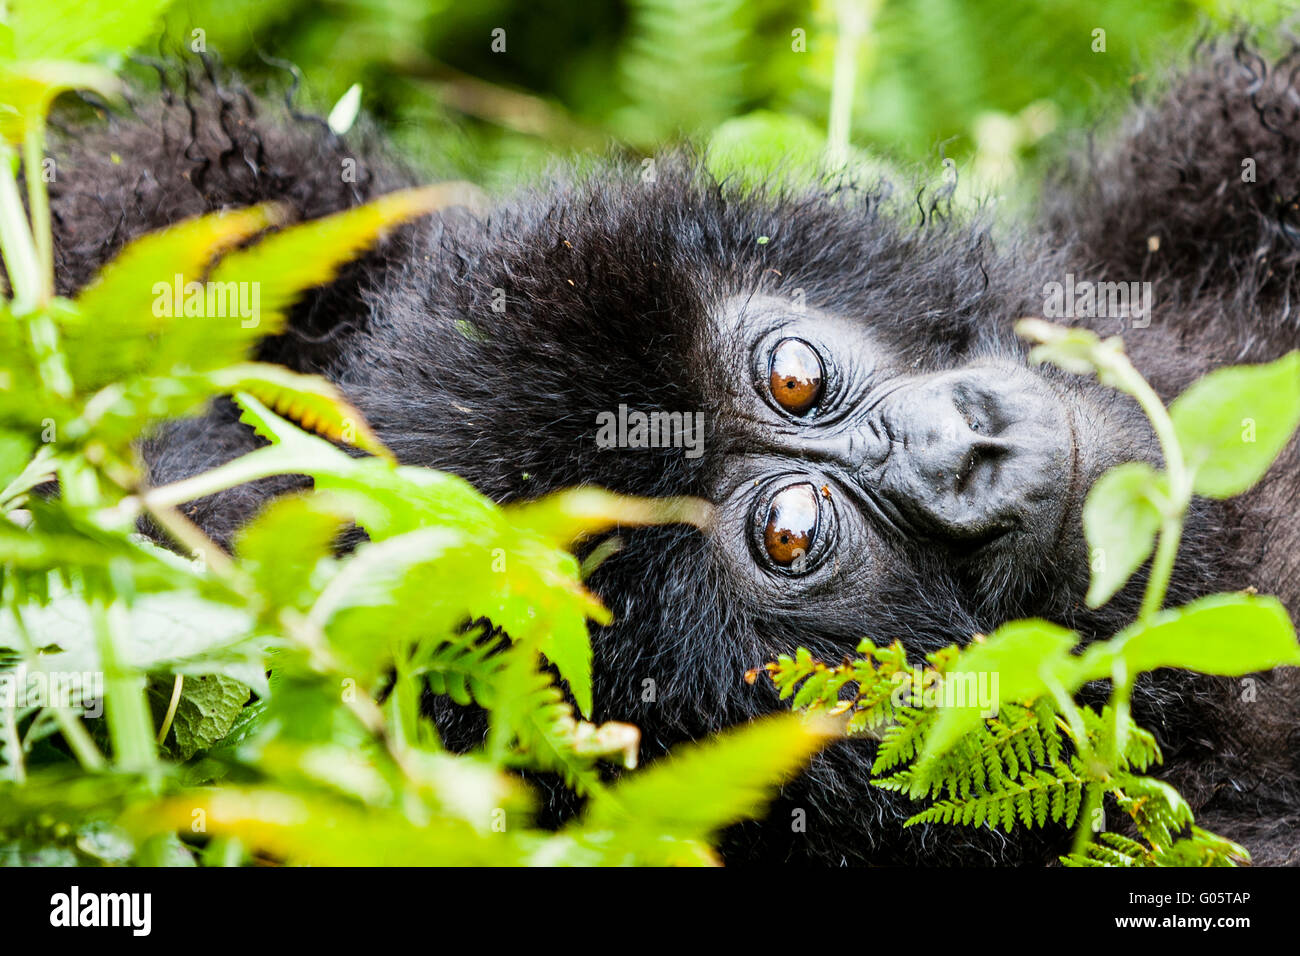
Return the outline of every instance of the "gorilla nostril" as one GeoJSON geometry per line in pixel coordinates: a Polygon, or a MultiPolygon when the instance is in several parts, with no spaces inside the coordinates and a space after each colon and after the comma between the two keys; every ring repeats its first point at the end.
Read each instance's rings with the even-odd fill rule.
{"type": "Polygon", "coordinates": [[[971,443],[962,458],[956,474],[954,489],[959,496],[970,490],[975,479],[984,476],[991,477],[997,466],[998,460],[1010,453],[1010,448],[999,440],[981,439],[971,443]]]}
{"type": "Polygon", "coordinates": [[[977,450],[973,446],[968,452],[958,470],[954,490],[959,495],[965,494],[975,470],[977,455],[977,450]]]}

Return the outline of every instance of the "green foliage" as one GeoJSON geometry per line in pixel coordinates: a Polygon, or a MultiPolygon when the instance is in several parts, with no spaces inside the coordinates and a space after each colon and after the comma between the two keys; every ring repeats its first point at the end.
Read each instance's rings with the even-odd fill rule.
{"type": "Polygon", "coordinates": [[[1168,496],[1160,477],[1151,466],[1140,462],[1132,462],[1111,469],[1096,482],[1086,500],[1082,518],[1086,538],[1095,550],[1094,570],[1086,600],[1090,608],[1104,605],[1146,561],[1152,553],[1161,521],[1158,502],[1168,496]]]}
{"type": "MultiPolygon", "coordinates": [[[[40,175],[46,110],[63,90],[118,91],[111,64],[157,30],[160,0],[66,3],[9,2],[0,26],[0,243],[8,292],[0,314],[0,862],[53,864],[708,863],[716,830],[760,810],[767,792],[826,739],[824,727],[787,716],[761,722],[614,781],[602,762],[636,764],[636,727],[592,723],[590,620],[607,620],[569,548],[614,525],[708,520],[702,502],[630,500],[588,488],[502,509],[453,476],[398,465],[329,382],[246,360],[253,342],[280,327],[287,307],[390,227],[445,203],[445,190],[412,190],[322,221],[286,228],[274,205],[199,218],[134,242],[72,301],[55,297],[48,197],[40,175]],[[228,393],[269,446],[174,486],[145,485],[135,447],[155,421],[192,413],[228,393]],[[273,502],[243,531],[228,556],[184,518],[184,503],[244,482],[281,474],[310,475],[313,491],[273,502]],[[420,702],[427,689],[485,709],[489,736],[473,754],[449,755],[420,702]],[[551,773],[590,798],[587,812],[557,833],[532,827],[533,797],[517,771],[551,773]],[[32,702],[9,693],[24,674],[44,683],[74,673],[91,679],[32,702]],[[164,531],[187,560],[132,533],[142,517],[164,531]],[[355,524],[369,541],[340,555],[337,538],[355,524]],[[257,290],[256,307],[238,312],[227,293],[257,290]],[[57,498],[35,491],[57,479],[57,498]]],[[[640,0],[629,19],[573,5],[534,19],[532,4],[389,4],[380,18],[362,6],[199,0],[170,15],[171,33],[256,73],[267,45],[304,68],[336,130],[351,126],[364,105],[443,170],[493,185],[614,134],[640,151],[680,132],[708,143],[711,169],[747,181],[813,182],[827,170],[823,126],[838,126],[831,167],[867,179],[890,171],[863,148],[931,161],[937,141],[995,188],[1063,115],[1072,119],[1099,88],[1127,78],[1133,59],[1188,35],[1197,10],[1105,5],[1109,51],[1090,51],[1096,6],[1065,3],[1046,32],[1022,3],[800,3],[640,0]],[[492,49],[493,31],[504,23],[508,57],[492,49]]],[[[1118,341],[1030,326],[1036,354],[1135,394],[1160,436],[1166,467],[1124,466],[1097,482],[1085,509],[1085,535],[1097,555],[1088,602],[1104,603],[1150,558],[1148,591],[1137,623],[1084,650],[1073,633],[1042,621],[1014,622],[964,648],[945,648],[914,669],[901,646],[860,645],[860,658],[829,668],[802,650],[767,667],[783,698],[877,739],[876,784],[931,802],[911,820],[994,826],[1077,825],[1073,865],[1220,865],[1245,857],[1244,849],[1197,828],[1182,797],[1146,772],[1161,759],[1155,740],[1128,717],[1128,695],[1137,673],[1166,666],[1232,675],[1300,661],[1287,614],[1273,598],[1223,594],[1168,612],[1160,610],[1190,495],[1236,495],[1262,476],[1300,420],[1300,358],[1214,373],[1165,410],[1124,359],[1118,341]],[[1118,808],[1133,832],[1090,834],[1104,800],[1118,808]],[[1074,700],[1084,682],[1111,679],[1111,703],[1097,710],[1074,700]],[[968,697],[996,676],[995,715],[968,697]],[[967,706],[933,706],[962,687],[967,706]]]]}
{"type": "Polygon", "coordinates": [[[1227,498],[1245,492],[1259,480],[1300,425],[1300,352],[1293,352],[1277,361],[1263,366],[1226,368],[1213,372],[1189,388],[1170,406],[1170,416],[1188,465],[1195,475],[1193,488],[1196,493],[1215,498],[1227,498]]]}
{"type": "Polygon", "coordinates": [[[198,218],[129,244],[74,300],[54,298],[47,197],[40,175],[27,175],[27,207],[19,197],[16,171],[40,162],[45,108],[56,91],[101,78],[87,63],[56,59],[121,49],[151,30],[157,3],[93,4],[70,16],[62,4],[15,4],[0,47],[7,111],[0,135],[0,248],[13,298],[0,301],[0,858],[14,863],[235,865],[251,861],[336,864],[712,863],[709,841],[724,825],[759,812],[769,792],[827,738],[823,731],[787,714],[688,751],[611,785],[605,762],[636,766],[639,732],[625,723],[592,724],[592,653],[586,625],[610,614],[584,586],[573,544],[618,525],[710,520],[703,501],[631,499],[587,487],[504,509],[452,475],[397,464],[359,414],[326,380],[247,360],[255,341],[280,328],[297,295],[323,281],[384,231],[445,202],[446,189],[409,190],[334,216],[286,228],[279,208],[267,206],[198,218]],[[158,419],[191,413],[227,393],[267,446],[173,485],[149,487],[136,448],[158,419]],[[313,490],[274,501],[240,532],[230,555],[185,518],[186,502],[274,474],[310,476],[313,490]],[[485,744],[468,755],[450,755],[421,703],[429,691],[484,709],[489,729],[485,744]],[[588,813],[557,833],[532,827],[533,794],[518,773],[554,775],[593,802],[588,813]],[[134,533],[143,517],[173,541],[177,555],[134,533]],[[340,554],[339,537],[355,525],[366,532],[366,543],[340,554]],[[12,57],[42,55],[39,70],[12,57]],[[37,493],[54,478],[59,494],[37,493]]]}
{"type": "Polygon", "coordinates": [[[677,134],[726,145],[728,169],[755,178],[821,159],[828,127],[830,91],[846,54],[857,64],[849,110],[855,152],[922,167],[927,176],[940,177],[942,156],[954,158],[974,194],[1026,192],[1038,178],[1022,174],[1053,130],[1094,121],[1105,99],[1123,99],[1139,79],[1157,80],[1163,60],[1190,43],[1207,18],[1221,27],[1244,15],[1267,27],[1287,14],[1287,3],[1243,0],[1135,4],[1126,0],[1057,0],[1047,12],[1038,0],[642,0],[628,3],[584,4],[529,0],[387,2],[380,12],[369,4],[308,4],[295,0],[187,0],[168,15],[169,36],[187,45],[199,29],[208,48],[247,74],[284,82],[283,72],[262,58],[266,52],[301,69],[314,110],[324,116],[360,83],[362,106],[397,134],[406,155],[422,156],[439,173],[495,187],[544,173],[557,153],[572,155],[615,139],[631,151],[649,153],[677,134]],[[865,20],[865,28],[845,50],[841,42],[845,17],[865,20]],[[1104,51],[1093,50],[1098,27],[1106,30],[1104,51]]]}
{"type": "Polygon", "coordinates": [[[1095,483],[1084,506],[1084,529],[1091,547],[1111,560],[1094,561],[1089,603],[1106,601],[1155,553],[1140,618],[1113,637],[1082,648],[1076,633],[1042,620],[1013,621],[963,647],[951,646],[928,655],[924,668],[911,666],[900,643],[882,651],[866,639],[858,647],[859,658],[829,668],[802,649],[766,666],[772,681],[796,708],[847,716],[846,732],[878,738],[873,784],[930,803],[905,824],[931,823],[1011,829],[1059,824],[1076,828],[1075,848],[1061,860],[1075,866],[1138,866],[1231,865],[1249,858],[1244,848],[1195,826],[1192,811],[1175,789],[1146,773],[1163,759],[1154,737],[1134,723],[1129,713],[1133,682],[1139,674],[1170,667],[1235,677],[1280,666],[1300,666],[1300,645],[1286,609],[1274,598],[1245,593],[1212,595],[1175,609],[1160,611],[1185,513],[1194,490],[1216,495],[1241,493],[1261,478],[1300,424],[1300,352],[1265,366],[1228,368],[1197,382],[1167,410],[1129,363],[1118,338],[1101,341],[1091,332],[1025,320],[1019,331],[1038,343],[1030,355],[1081,374],[1093,373],[1136,398],[1150,419],[1166,456],[1163,473],[1145,464],[1119,465],[1095,483]],[[1099,709],[1075,700],[1085,683],[1111,681],[1111,702],[1099,709]],[[1103,827],[1106,800],[1123,813],[1137,838],[1103,827]],[[1246,446],[1238,426],[1245,418],[1258,426],[1246,446]]]}

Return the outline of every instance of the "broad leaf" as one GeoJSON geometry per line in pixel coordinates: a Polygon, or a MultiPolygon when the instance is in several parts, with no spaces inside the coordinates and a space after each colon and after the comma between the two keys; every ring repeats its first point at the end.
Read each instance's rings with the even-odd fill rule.
{"type": "Polygon", "coordinates": [[[209,378],[218,388],[243,391],[253,395],[280,415],[292,421],[301,428],[337,442],[343,442],[392,461],[391,454],[374,433],[360,412],[350,404],[334,384],[321,376],[300,374],[280,366],[263,363],[244,363],[211,373],[209,378]]]}
{"type": "Polygon", "coordinates": [[[794,774],[816,750],[832,739],[825,725],[787,714],[766,718],[730,731],[709,742],[681,746],[666,758],[596,797],[579,825],[582,831],[633,828],[649,836],[664,835],[700,839],[734,821],[759,815],[777,786],[794,774]]]}
{"type": "Polygon", "coordinates": [[[1167,482],[1149,464],[1132,462],[1108,470],[1093,486],[1083,507],[1082,521],[1090,551],[1091,581],[1086,600],[1089,607],[1097,607],[1109,600],[1150,556],[1161,521],[1161,514],[1152,500],[1152,491],[1162,488],[1167,482]]]}
{"type": "Polygon", "coordinates": [[[1165,667],[1179,668],[1226,676],[1239,676],[1283,665],[1300,666],[1300,649],[1288,612],[1275,597],[1240,594],[1218,594],[1157,615],[1148,626],[1133,625],[1106,642],[1090,647],[1079,661],[1079,676],[1086,681],[1110,676],[1116,654],[1123,657],[1130,675],[1165,667]]]}
{"type": "Polygon", "coordinates": [[[1078,638],[1074,632],[1043,620],[1029,619],[1010,622],[964,652],[957,667],[943,677],[944,683],[963,687],[962,706],[944,706],[928,736],[918,766],[945,753],[963,736],[979,724],[1002,701],[1023,701],[1051,693],[1051,681],[1072,692],[1076,685],[1070,676],[1073,669],[1070,653],[1078,638]],[[996,699],[970,702],[967,688],[983,689],[996,699]]]}
{"type": "Polygon", "coordinates": [[[1189,387],[1170,407],[1170,414],[1189,467],[1195,471],[1194,491],[1207,497],[1224,498],[1243,493],[1261,478],[1290,439],[1300,422],[1300,351],[1294,351],[1277,361],[1264,365],[1231,367],[1212,372],[1189,387]]]}
{"type": "Polygon", "coordinates": [[[326,283],[333,278],[339,268],[387,231],[402,222],[441,209],[448,201],[447,191],[438,186],[392,192],[362,206],[285,229],[266,238],[253,247],[227,255],[213,271],[209,281],[220,283],[235,281],[254,283],[259,290],[260,310],[267,315],[283,312],[306,289],[326,283]]]}
{"type": "Polygon", "coordinates": [[[125,53],[157,33],[158,17],[172,0],[79,0],[71,11],[68,5],[47,0],[9,0],[9,21],[13,31],[13,56],[24,59],[80,59],[96,53],[125,53]]]}
{"type": "Polygon", "coordinates": [[[76,298],[80,313],[66,324],[65,335],[74,380],[82,391],[94,390],[125,375],[142,371],[164,373],[171,369],[151,367],[150,360],[159,353],[158,332],[187,323],[208,326],[202,318],[186,317],[172,300],[176,284],[184,285],[200,278],[211,261],[227,249],[274,223],[279,214],[274,206],[262,206],[202,216],[141,237],[124,248],[76,298]]]}

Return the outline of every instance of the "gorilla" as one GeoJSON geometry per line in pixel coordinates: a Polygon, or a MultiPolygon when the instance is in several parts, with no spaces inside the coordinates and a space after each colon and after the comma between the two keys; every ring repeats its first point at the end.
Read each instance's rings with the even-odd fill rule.
{"type": "MultiPolygon", "coordinates": [[[[645,759],[782,706],[768,682],[746,683],[745,672],[799,646],[838,661],[865,635],[922,654],[1022,616],[1042,615],[1098,639],[1134,618],[1143,575],[1101,610],[1084,606],[1089,570],[1079,514],[1090,483],[1120,461],[1160,461],[1158,445],[1134,402],[1094,382],[1029,364],[1012,322],[1045,312],[1045,290],[1066,282],[1150,283],[1150,306],[1071,321],[1122,337],[1135,363],[1166,401],[1217,365],[1271,361],[1300,344],[1300,46],[1269,60],[1241,40],[1204,44],[1118,125],[1106,147],[1082,143],[1058,166],[1034,223],[995,222],[988,203],[964,214],[945,196],[842,176],[822,187],[717,181],[691,151],[670,152],[648,165],[614,158],[505,198],[486,212],[451,208],[403,228],[294,307],[289,330],[260,344],[260,358],[333,379],[402,462],[455,472],[501,503],[588,483],[635,495],[698,495],[717,506],[709,531],[680,526],[620,530],[624,545],[589,580],[616,620],[594,630],[596,719],[629,721],[642,728],[645,759]],[[642,423],[702,423],[702,434],[671,429],[639,442],[642,423]]],[[[71,123],[54,148],[60,173],[52,188],[60,293],[73,293],[130,239],[192,215],[274,199],[305,220],[358,204],[416,179],[380,145],[344,141],[319,120],[257,98],[211,69],[102,121],[71,123]]],[[[1200,825],[1247,844],[1259,863],[1300,863],[1300,682],[1290,670],[1258,677],[1258,700],[1244,703],[1238,682],[1165,672],[1141,684],[1134,716],[1156,734],[1167,757],[1163,773],[1190,799],[1200,825]]],[[[873,740],[836,742],[780,792],[766,817],[723,833],[727,863],[908,864],[1040,863],[1062,849],[1064,834],[900,825],[920,806],[869,785],[873,740]]],[[[1300,609],[1300,451],[1293,442],[1257,489],[1232,502],[1194,502],[1168,601],[1175,605],[1212,591],[1254,587],[1300,609]]],[[[176,481],[259,447],[227,399],[197,418],[163,425],[143,446],[152,484],[176,481]]],[[[223,546],[268,498],[308,483],[284,476],[187,504],[185,511],[223,546]]],[[[484,734],[483,714],[433,697],[427,705],[451,747],[471,748],[484,734]]],[[[544,819],[557,823],[577,809],[574,796],[550,786],[544,819]]]]}

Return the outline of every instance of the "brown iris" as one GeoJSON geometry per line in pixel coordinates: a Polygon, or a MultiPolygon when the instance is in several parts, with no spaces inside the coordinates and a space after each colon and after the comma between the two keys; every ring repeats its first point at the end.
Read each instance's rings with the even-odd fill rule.
{"type": "Polygon", "coordinates": [[[774,399],[784,409],[794,415],[803,415],[815,406],[822,394],[824,371],[820,358],[812,347],[800,339],[789,338],[779,341],[772,352],[769,371],[769,386],[774,399]]]}
{"type": "Polygon", "coordinates": [[[784,487],[774,496],[769,506],[764,534],[764,547],[771,560],[779,566],[788,567],[807,554],[812,545],[817,530],[819,510],[816,490],[812,484],[802,483],[784,487]]]}

